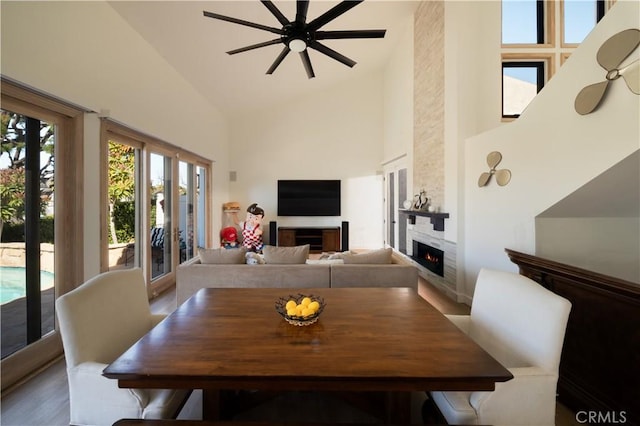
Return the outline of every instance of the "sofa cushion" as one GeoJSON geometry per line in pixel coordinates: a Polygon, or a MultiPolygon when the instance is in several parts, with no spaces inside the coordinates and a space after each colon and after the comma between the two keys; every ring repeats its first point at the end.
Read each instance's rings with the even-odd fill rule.
{"type": "Polygon", "coordinates": [[[359,254],[345,253],[341,256],[345,264],[392,264],[392,248],[383,248],[359,254]]]}
{"type": "MultiPolygon", "coordinates": [[[[183,303],[201,288],[276,288],[290,289],[311,288],[330,288],[331,265],[315,265],[299,264],[289,265],[267,264],[257,266],[241,265],[205,265],[198,263],[197,257],[178,266],[176,272],[176,298],[178,305],[183,303]]],[[[283,291],[283,295],[291,294],[283,291]]]]}
{"type": "Polygon", "coordinates": [[[344,287],[408,287],[417,291],[418,287],[418,269],[412,265],[396,264],[331,264],[331,287],[339,288],[344,287]]]}
{"type": "Polygon", "coordinates": [[[209,249],[199,248],[199,256],[202,264],[245,264],[245,257],[247,250],[244,246],[236,249],[224,249],[226,248],[209,249]]]}
{"type": "Polygon", "coordinates": [[[310,244],[291,247],[280,247],[265,245],[263,248],[263,255],[266,264],[303,264],[307,261],[309,253],[310,244]]]}

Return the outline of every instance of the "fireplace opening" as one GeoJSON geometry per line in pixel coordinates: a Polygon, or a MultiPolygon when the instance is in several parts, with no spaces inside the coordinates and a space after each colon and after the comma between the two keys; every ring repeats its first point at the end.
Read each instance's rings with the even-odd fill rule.
{"type": "Polygon", "coordinates": [[[414,240],[413,243],[413,259],[432,272],[444,278],[444,252],[436,248],[414,240]]]}

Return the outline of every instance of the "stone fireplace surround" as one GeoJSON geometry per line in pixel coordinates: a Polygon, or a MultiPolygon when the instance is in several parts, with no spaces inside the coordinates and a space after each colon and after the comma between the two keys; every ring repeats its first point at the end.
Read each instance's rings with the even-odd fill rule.
{"type": "Polygon", "coordinates": [[[418,268],[420,276],[435,286],[453,300],[460,301],[458,297],[459,293],[457,286],[457,269],[456,265],[457,251],[457,247],[455,243],[444,239],[444,231],[434,231],[429,218],[421,217],[416,217],[416,222],[414,225],[408,224],[407,243],[407,259],[418,268]],[[440,276],[428,269],[417,261],[413,256],[413,240],[440,250],[444,252],[444,257],[443,276],[440,276]]]}

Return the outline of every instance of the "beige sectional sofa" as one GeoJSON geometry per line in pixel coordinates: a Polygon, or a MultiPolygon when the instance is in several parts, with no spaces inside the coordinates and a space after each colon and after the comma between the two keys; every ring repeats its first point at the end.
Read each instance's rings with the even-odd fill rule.
{"type": "Polygon", "coordinates": [[[379,263],[373,264],[365,263],[343,264],[340,259],[323,261],[310,261],[300,264],[290,264],[270,263],[254,265],[244,264],[203,264],[199,256],[179,266],[176,272],[177,304],[181,304],[202,288],[256,288],[263,287],[296,288],[361,287],[410,287],[417,291],[418,279],[418,271],[413,265],[400,264],[396,258],[392,258],[392,263],[379,263]]]}

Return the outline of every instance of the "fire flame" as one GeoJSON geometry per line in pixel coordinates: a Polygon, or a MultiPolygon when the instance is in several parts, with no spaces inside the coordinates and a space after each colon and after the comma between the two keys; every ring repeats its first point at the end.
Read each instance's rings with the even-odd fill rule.
{"type": "Polygon", "coordinates": [[[438,257],[434,256],[429,253],[427,253],[424,258],[428,261],[432,263],[439,263],[440,259],[438,257]]]}

